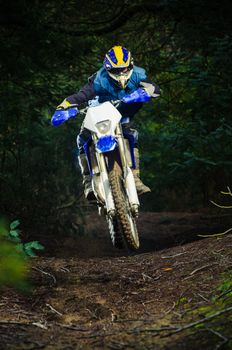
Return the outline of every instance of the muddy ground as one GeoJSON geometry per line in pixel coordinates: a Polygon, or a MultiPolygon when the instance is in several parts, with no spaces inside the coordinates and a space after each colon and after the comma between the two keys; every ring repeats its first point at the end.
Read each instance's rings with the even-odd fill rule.
{"type": "MultiPolygon", "coordinates": [[[[211,298],[222,279],[222,273],[232,268],[232,235],[200,239],[199,234],[213,234],[229,228],[231,223],[230,216],[220,214],[211,215],[204,210],[199,213],[141,213],[138,225],[141,238],[141,249],[135,253],[130,253],[126,250],[118,251],[111,246],[105,223],[94,214],[85,219],[85,234],[80,237],[76,236],[40,237],[40,241],[46,246],[43,256],[33,259],[30,280],[33,288],[31,293],[24,295],[7,288],[0,292],[0,349],[135,349],[231,349],[230,332],[223,334],[216,332],[212,325],[213,319],[206,322],[211,327],[200,329],[192,327],[191,323],[205,318],[197,309],[211,304],[211,298]]],[[[230,326],[229,318],[232,314],[231,310],[223,316],[230,326]]]]}

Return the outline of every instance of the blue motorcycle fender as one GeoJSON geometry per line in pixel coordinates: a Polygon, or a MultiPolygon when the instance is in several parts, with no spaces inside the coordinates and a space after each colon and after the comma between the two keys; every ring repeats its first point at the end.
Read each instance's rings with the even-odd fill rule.
{"type": "Polygon", "coordinates": [[[100,153],[104,153],[112,151],[116,148],[117,144],[117,141],[115,137],[111,135],[107,135],[99,138],[96,145],[96,150],[100,153]]]}

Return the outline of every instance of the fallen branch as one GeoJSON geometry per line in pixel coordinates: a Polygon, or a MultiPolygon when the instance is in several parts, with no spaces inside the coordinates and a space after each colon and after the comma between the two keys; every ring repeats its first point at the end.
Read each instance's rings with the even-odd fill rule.
{"type": "Polygon", "coordinates": [[[232,206],[226,206],[220,205],[211,200],[210,202],[216,206],[223,209],[232,209],[232,206]]]}
{"type": "Polygon", "coordinates": [[[197,325],[204,323],[213,319],[216,317],[229,312],[232,311],[232,307],[228,307],[228,308],[222,310],[215,313],[214,314],[207,317],[203,318],[199,320],[188,324],[173,331],[172,334],[175,334],[183,331],[187,329],[195,327],[197,325]]]}
{"type": "Polygon", "coordinates": [[[29,326],[33,326],[38,327],[43,329],[47,329],[47,326],[44,325],[39,322],[27,322],[11,321],[6,321],[0,320],[0,325],[14,325],[29,326]]]}
{"type": "Polygon", "coordinates": [[[59,315],[59,316],[63,316],[63,314],[58,311],[53,307],[49,304],[47,302],[46,306],[50,308],[50,310],[59,315]]]}
{"type": "Polygon", "coordinates": [[[173,302],[173,303],[172,307],[168,309],[168,310],[164,312],[166,316],[168,314],[173,310],[174,310],[174,309],[176,306],[176,302],[173,302]]]}
{"type": "Polygon", "coordinates": [[[199,235],[197,236],[205,238],[208,237],[217,237],[222,236],[230,232],[231,230],[232,232],[232,228],[229,229],[221,233],[214,234],[210,235],[199,235]]]}
{"type": "Polygon", "coordinates": [[[232,292],[232,289],[229,289],[227,290],[219,295],[219,296],[216,297],[216,300],[218,300],[223,297],[232,292]]]}
{"type": "Polygon", "coordinates": [[[214,263],[205,265],[194,270],[188,275],[190,276],[185,277],[184,280],[185,280],[192,277],[195,273],[200,271],[206,268],[216,265],[218,265],[218,263],[216,262],[214,263]]]}
{"type": "Polygon", "coordinates": [[[201,297],[204,301],[209,302],[211,301],[202,295],[203,294],[197,293],[197,295],[201,297]]]}
{"type": "Polygon", "coordinates": [[[194,270],[189,274],[191,275],[195,274],[195,273],[200,271],[206,268],[210,267],[214,265],[215,265],[219,264],[215,262],[215,263],[205,265],[194,270]]]}
{"type": "Polygon", "coordinates": [[[50,273],[47,272],[41,269],[36,267],[33,267],[31,268],[42,273],[43,274],[50,276],[53,280],[56,285],[57,282],[55,276],[50,273]]]}
{"type": "Polygon", "coordinates": [[[182,253],[178,253],[173,255],[161,256],[162,259],[167,259],[172,258],[185,254],[187,254],[187,252],[180,252],[182,253]]]}
{"type": "Polygon", "coordinates": [[[42,329],[47,330],[48,329],[47,326],[42,324],[43,323],[38,322],[34,322],[31,324],[42,329]]]}
{"type": "Polygon", "coordinates": [[[152,277],[144,273],[142,273],[143,280],[145,281],[146,279],[150,280],[154,279],[152,277]]]}
{"type": "Polygon", "coordinates": [[[221,191],[221,194],[228,195],[232,196],[232,194],[231,190],[229,186],[227,186],[228,192],[225,192],[221,191]]]}
{"type": "Polygon", "coordinates": [[[206,327],[206,331],[207,330],[217,336],[221,339],[223,340],[223,341],[216,345],[215,349],[213,350],[218,350],[229,341],[229,339],[217,331],[208,327],[206,327]]]}

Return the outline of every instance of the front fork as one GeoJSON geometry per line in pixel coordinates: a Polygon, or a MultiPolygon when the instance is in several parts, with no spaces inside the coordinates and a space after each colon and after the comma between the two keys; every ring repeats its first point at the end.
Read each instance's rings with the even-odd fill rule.
{"type": "MultiPolygon", "coordinates": [[[[102,153],[95,152],[98,166],[100,174],[100,182],[102,185],[101,189],[102,187],[105,202],[106,206],[107,214],[112,217],[114,216],[116,211],[112,194],[108,177],[108,173],[106,165],[105,160],[104,154],[102,153]]],[[[97,138],[94,134],[93,137],[94,142],[97,142],[97,138]]]]}
{"type": "Polygon", "coordinates": [[[136,216],[138,215],[139,201],[136,188],[135,183],[134,177],[131,169],[128,164],[128,161],[126,157],[126,149],[127,147],[125,143],[125,138],[124,138],[121,125],[119,124],[116,128],[116,134],[118,138],[118,146],[122,165],[124,182],[125,188],[127,192],[128,197],[131,209],[134,215],[136,216]]]}
{"type": "MultiPolygon", "coordinates": [[[[124,186],[126,190],[132,212],[134,216],[138,216],[139,201],[136,188],[133,174],[131,169],[128,164],[126,156],[126,147],[125,140],[123,136],[121,125],[116,126],[116,137],[117,135],[119,153],[122,166],[124,182],[124,186]]],[[[96,152],[96,157],[100,173],[100,177],[102,185],[106,207],[108,215],[113,216],[115,215],[115,207],[110,186],[108,177],[108,173],[105,161],[105,157],[103,153],[96,152]]],[[[97,142],[97,136],[93,135],[94,142],[97,142]]]]}

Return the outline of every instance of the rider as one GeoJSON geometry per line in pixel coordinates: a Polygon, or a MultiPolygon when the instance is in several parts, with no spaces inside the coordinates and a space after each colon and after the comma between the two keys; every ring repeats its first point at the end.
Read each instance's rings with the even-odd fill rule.
{"type": "MultiPolygon", "coordinates": [[[[157,84],[148,79],[144,69],[134,65],[131,53],[125,47],[119,46],[114,46],[106,53],[102,68],[90,77],[87,84],[78,92],[66,98],[56,109],[67,109],[73,105],[85,103],[96,98],[97,98],[99,103],[114,100],[120,100],[126,95],[131,93],[140,87],[144,88],[151,97],[155,97],[159,96],[160,89],[157,84]]],[[[124,134],[129,134],[134,136],[135,142],[135,147],[134,152],[136,164],[136,169],[132,169],[134,175],[137,191],[139,195],[151,191],[149,187],[145,186],[142,182],[139,176],[139,166],[138,135],[137,131],[131,128],[130,121],[137,111],[142,107],[142,103],[136,103],[128,104],[121,102],[117,108],[122,115],[122,125],[124,134]]],[[[90,136],[88,131],[82,128],[80,133],[77,138],[77,143],[79,150],[79,162],[83,178],[84,192],[87,199],[94,199],[94,196],[91,184],[91,177],[89,172],[88,163],[84,151],[83,146],[90,136]]]]}

